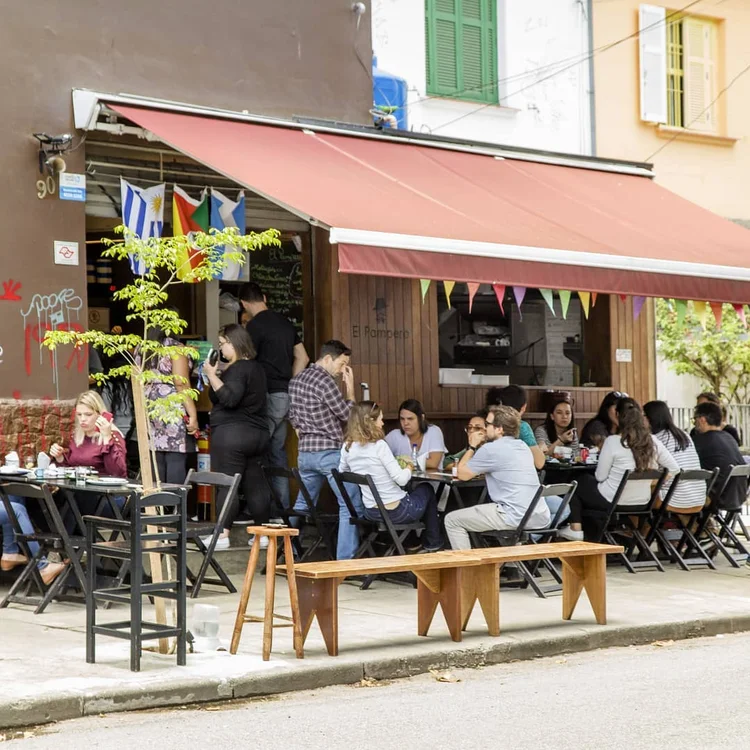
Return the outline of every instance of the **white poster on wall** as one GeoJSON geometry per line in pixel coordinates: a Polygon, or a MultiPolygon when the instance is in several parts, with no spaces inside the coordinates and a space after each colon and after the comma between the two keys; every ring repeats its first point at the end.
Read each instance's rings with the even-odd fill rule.
{"type": "Polygon", "coordinates": [[[54,262],[58,265],[68,265],[79,266],[79,244],[76,242],[58,241],[54,241],[54,262]]]}

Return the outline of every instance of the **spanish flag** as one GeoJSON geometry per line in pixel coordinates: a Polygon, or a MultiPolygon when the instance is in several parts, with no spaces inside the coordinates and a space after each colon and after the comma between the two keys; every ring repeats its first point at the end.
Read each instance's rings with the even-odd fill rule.
{"type": "MultiPolygon", "coordinates": [[[[209,208],[210,204],[208,194],[206,190],[202,192],[199,200],[194,200],[183,190],[174,184],[173,197],[173,236],[190,235],[195,232],[207,232],[209,227],[209,208]]],[[[200,251],[196,249],[184,250],[182,257],[177,257],[177,277],[183,280],[188,273],[199,265],[202,259],[200,251]]]]}

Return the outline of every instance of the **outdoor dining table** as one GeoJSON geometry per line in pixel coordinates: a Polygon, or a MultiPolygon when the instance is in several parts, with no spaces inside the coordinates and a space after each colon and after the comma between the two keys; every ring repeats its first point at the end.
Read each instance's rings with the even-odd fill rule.
{"type": "Polygon", "coordinates": [[[593,463],[576,463],[553,461],[546,461],[544,468],[544,484],[565,484],[574,481],[583,474],[594,474],[596,470],[597,464],[593,463]]]}
{"type": "Polygon", "coordinates": [[[468,506],[465,491],[471,489],[480,489],[480,494],[472,493],[477,495],[475,499],[468,503],[470,505],[482,503],[487,500],[487,489],[484,477],[479,477],[469,480],[460,480],[450,472],[434,470],[413,472],[410,484],[415,484],[421,482],[428,481],[436,483],[435,492],[439,501],[442,497],[445,489],[448,488],[449,494],[448,498],[453,500],[457,509],[462,509],[468,506]]]}

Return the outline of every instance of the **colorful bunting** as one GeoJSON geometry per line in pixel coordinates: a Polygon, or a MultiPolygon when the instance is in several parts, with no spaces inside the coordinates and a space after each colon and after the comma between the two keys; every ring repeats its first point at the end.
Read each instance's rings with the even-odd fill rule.
{"type": "Polygon", "coordinates": [[[622,302],[626,302],[627,298],[627,295],[623,294],[619,294],[619,297],[622,302]]]}
{"type": "Polygon", "coordinates": [[[684,323],[684,321],[687,311],[687,301],[675,299],[674,302],[677,315],[677,325],[680,326],[684,323]]]}
{"type": "Polygon", "coordinates": [[[540,293],[550,309],[554,317],[555,316],[554,303],[554,295],[552,289],[539,289],[540,293]]]}
{"type": "Polygon", "coordinates": [[[473,301],[474,297],[480,286],[480,284],[475,282],[467,282],[468,292],[468,296],[469,314],[471,314],[473,301]]]}
{"type": "Polygon", "coordinates": [[[585,318],[588,319],[589,315],[589,310],[591,295],[589,292],[585,292],[579,291],[578,294],[581,303],[585,318]]]}
{"type": "Polygon", "coordinates": [[[717,330],[721,328],[722,322],[723,308],[723,304],[720,302],[710,302],[710,307],[715,319],[716,325],[717,330]]]}
{"type": "Polygon", "coordinates": [[[744,305],[740,304],[734,304],[733,306],[743,325],[747,330],[747,322],[744,305]]]}
{"type": "Polygon", "coordinates": [[[707,303],[704,301],[693,301],[693,308],[696,315],[702,327],[705,329],[706,325],[708,309],[707,303]]]}
{"type": "Polygon", "coordinates": [[[596,304],[598,294],[597,292],[593,292],[592,294],[591,292],[591,307],[593,308],[596,304]]]}
{"type": "Polygon", "coordinates": [[[494,283],[493,282],[492,286],[499,304],[501,310],[505,315],[504,306],[504,301],[505,289],[506,289],[505,285],[494,283]]]}
{"type": "Polygon", "coordinates": [[[634,320],[637,320],[641,312],[643,306],[646,300],[646,296],[633,296],[633,316],[634,320]]]}
{"type": "Polygon", "coordinates": [[[566,290],[559,290],[558,293],[560,298],[562,314],[563,319],[566,319],[571,296],[571,292],[566,290]]]}
{"type": "Polygon", "coordinates": [[[422,298],[422,302],[424,305],[425,300],[431,281],[432,280],[426,279],[420,279],[421,294],[422,298]]]}
{"type": "Polygon", "coordinates": [[[452,292],[455,285],[455,281],[443,281],[444,289],[448,308],[451,308],[450,296],[452,292]]]}
{"type": "Polygon", "coordinates": [[[519,317],[522,321],[522,315],[521,306],[526,294],[526,287],[518,286],[513,286],[513,292],[516,303],[519,309],[519,317]]]}

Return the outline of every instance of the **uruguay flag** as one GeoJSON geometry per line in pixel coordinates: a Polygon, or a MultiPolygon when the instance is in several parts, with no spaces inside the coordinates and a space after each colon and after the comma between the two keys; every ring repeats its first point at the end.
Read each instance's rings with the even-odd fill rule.
{"type": "MultiPolygon", "coordinates": [[[[230,199],[217,190],[212,188],[210,199],[210,227],[222,230],[228,227],[236,227],[241,235],[246,235],[245,197],[243,191],[239,191],[236,202],[230,199]]],[[[242,270],[242,264],[230,260],[225,267],[218,273],[217,278],[227,280],[239,280],[242,270]]],[[[226,250],[225,246],[220,246],[215,249],[223,254],[226,250]]]]}
{"type": "MultiPolygon", "coordinates": [[[[160,238],[163,228],[163,216],[165,197],[165,183],[146,189],[137,187],[120,178],[121,188],[122,214],[123,224],[141,239],[153,238],[160,238]]],[[[134,275],[143,275],[146,271],[145,265],[138,259],[131,255],[130,260],[131,269],[134,275]]]]}

